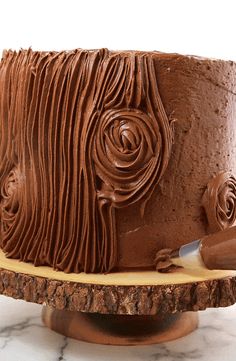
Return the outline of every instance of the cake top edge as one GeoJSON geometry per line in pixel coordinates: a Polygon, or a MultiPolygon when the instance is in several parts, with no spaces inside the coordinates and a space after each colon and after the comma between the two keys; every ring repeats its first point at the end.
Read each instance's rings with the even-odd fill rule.
{"type": "Polygon", "coordinates": [[[110,50],[106,48],[90,49],[86,49],[78,48],[70,50],[62,50],[58,51],[54,50],[50,51],[33,50],[32,48],[16,50],[10,48],[2,50],[2,55],[0,59],[2,60],[10,54],[15,54],[16,56],[20,53],[25,52],[25,53],[30,52],[42,54],[47,55],[52,54],[50,55],[55,55],[60,53],[63,54],[75,54],[78,52],[84,52],[91,53],[100,52],[107,53],[108,56],[130,56],[134,55],[145,56],[150,56],[165,59],[172,59],[176,58],[185,59],[191,59],[202,62],[208,61],[213,62],[218,62],[229,63],[236,66],[236,61],[228,59],[223,59],[211,57],[206,57],[189,54],[171,53],[158,51],[156,50],[151,51],[131,50],[110,50]]]}

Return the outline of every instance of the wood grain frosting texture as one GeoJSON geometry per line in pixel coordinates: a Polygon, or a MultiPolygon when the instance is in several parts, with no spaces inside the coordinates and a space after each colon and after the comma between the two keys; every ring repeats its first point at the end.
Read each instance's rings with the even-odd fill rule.
{"type": "Polygon", "coordinates": [[[9,257],[33,262],[36,266],[46,264],[66,272],[109,272],[119,265],[117,210],[124,210],[128,207],[138,207],[143,215],[148,200],[165,172],[170,156],[173,137],[172,121],[166,115],[158,89],[158,78],[155,53],[127,52],[110,52],[105,49],[94,51],[77,50],[66,52],[35,52],[31,50],[16,52],[9,51],[5,53],[0,65],[0,125],[1,129],[0,152],[0,187],[1,247],[9,257]]]}

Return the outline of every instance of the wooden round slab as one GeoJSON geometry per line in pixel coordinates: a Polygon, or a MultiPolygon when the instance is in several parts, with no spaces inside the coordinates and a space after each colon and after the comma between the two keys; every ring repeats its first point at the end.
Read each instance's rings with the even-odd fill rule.
{"type": "Polygon", "coordinates": [[[134,315],[156,315],[160,313],[171,313],[202,310],[208,307],[224,307],[236,303],[236,271],[207,271],[178,270],[178,272],[167,274],[161,274],[155,271],[110,273],[106,275],[100,274],[67,274],[63,272],[56,271],[49,267],[36,267],[31,264],[6,258],[3,252],[0,252],[0,293],[15,298],[46,305],[61,310],[92,312],[107,314],[134,315]]]}

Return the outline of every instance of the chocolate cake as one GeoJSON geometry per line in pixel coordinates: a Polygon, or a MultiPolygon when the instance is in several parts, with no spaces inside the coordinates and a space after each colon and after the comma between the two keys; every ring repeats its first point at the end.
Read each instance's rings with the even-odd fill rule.
{"type": "Polygon", "coordinates": [[[65,272],[109,273],[114,271],[155,269],[156,252],[168,248],[174,249],[212,232],[230,227],[236,222],[236,63],[212,59],[155,52],[92,50],[80,50],[57,52],[39,52],[30,50],[5,51],[0,66],[0,247],[8,257],[39,265],[47,265],[65,272]]]}

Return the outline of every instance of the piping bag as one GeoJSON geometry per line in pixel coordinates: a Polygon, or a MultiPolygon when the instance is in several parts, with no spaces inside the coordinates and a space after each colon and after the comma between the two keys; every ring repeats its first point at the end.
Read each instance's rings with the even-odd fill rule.
{"type": "Polygon", "coordinates": [[[155,261],[157,270],[161,272],[167,272],[174,266],[179,266],[188,269],[232,270],[236,270],[236,226],[205,236],[200,239],[184,245],[177,250],[167,249],[163,249],[157,252],[155,261]]]}

